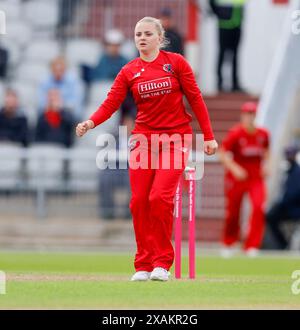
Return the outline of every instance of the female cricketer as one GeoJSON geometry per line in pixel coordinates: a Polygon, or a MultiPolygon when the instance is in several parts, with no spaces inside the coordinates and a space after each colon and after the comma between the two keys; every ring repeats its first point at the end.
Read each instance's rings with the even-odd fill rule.
{"type": "Polygon", "coordinates": [[[232,128],[227,135],[222,143],[219,153],[220,159],[226,169],[225,182],[226,210],[225,223],[223,237],[223,241],[224,247],[221,252],[223,257],[230,257],[233,252],[233,245],[240,240],[240,221],[239,217],[241,204],[243,196],[248,192],[252,208],[252,212],[249,220],[247,236],[244,243],[244,249],[249,257],[255,257],[257,254],[263,238],[265,222],[264,210],[264,206],[266,198],[266,190],[264,182],[264,178],[269,172],[269,133],[265,128],[257,127],[255,121],[257,106],[256,102],[247,102],[241,106],[241,123],[232,128]],[[227,154],[232,153],[232,158],[227,154]]]}
{"type": "MultiPolygon", "coordinates": [[[[132,92],[137,108],[137,116],[132,134],[143,134],[149,142],[154,135],[170,136],[174,134],[184,137],[192,134],[191,123],[191,115],[187,113],[183,101],[185,95],[200,125],[204,138],[204,152],[208,155],[214,154],[218,146],[213,134],[207,109],[194,77],[191,67],[181,55],[160,50],[165,43],[163,28],[159,20],[151,17],[144,17],[135,25],[135,43],[140,55],[124,66],[117,76],[106,99],[94,114],[86,121],[79,123],[76,128],[76,134],[81,137],[89,130],[104,122],[118,109],[125,98],[128,91],[132,92]]],[[[136,272],[132,277],[131,281],[143,281],[152,280],[167,281],[170,275],[169,270],[173,263],[174,253],[172,242],[173,211],[175,191],[180,177],[184,170],[184,166],[175,166],[174,161],[170,160],[170,168],[163,168],[160,159],[158,166],[142,166],[138,167],[130,166],[129,170],[131,193],[130,209],[132,215],[137,247],[134,264],[136,272]]],[[[143,150],[138,157],[144,159],[156,152],[150,148],[148,142],[144,146],[131,139],[129,164],[134,163],[135,149],[143,150]]],[[[182,158],[186,160],[190,147],[177,149],[172,143],[169,148],[169,154],[180,153],[182,158]]],[[[160,143],[157,156],[161,156],[163,148],[160,143]]]]}

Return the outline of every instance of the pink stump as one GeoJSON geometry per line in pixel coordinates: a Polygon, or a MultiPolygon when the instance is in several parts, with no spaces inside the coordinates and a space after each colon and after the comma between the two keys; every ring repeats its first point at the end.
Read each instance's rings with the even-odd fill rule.
{"type": "Polygon", "coordinates": [[[195,277],[195,197],[196,193],[195,176],[195,169],[193,168],[187,168],[188,172],[189,188],[188,195],[189,203],[188,201],[189,213],[188,211],[189,217],[189,278],[194,279],[195,277]]]}
{"type": "Polygon", "coordinates": [[[180,178],[178,184],[175,195],[175,278],[180,280],[181,276],[181,251],[182,229],[182,181],[181,183],[182,178],[180,178]]]}

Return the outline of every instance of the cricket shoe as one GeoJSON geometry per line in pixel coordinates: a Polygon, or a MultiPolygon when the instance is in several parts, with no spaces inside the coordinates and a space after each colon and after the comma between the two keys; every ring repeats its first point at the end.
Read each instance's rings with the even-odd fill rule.
{"type": "Polygon", "coordinates": [[[149,280],[151,272],[143,271],[138,271],[131,277],[131,281],[145,281],[149,280]]]}
{"type": "Polygon", "coordinates": [[[165,269],[161,267],[155,267],[150,276],[150,280],[157,281],[168,281],[170,276],[170,272],[165,269]]]}
{"type": "Polygon", "coordinates": [[[229,246],[225,246],[221,249],[220,253],[221,257],[225,259],[228,259],[234,256],[235,252],[235,249],[232,247],[229,246]]]}
{"type": "Polygon", "coordinates": [[[255,248],[250,248],[246,249],[246,255],[251,258],[255,258],[259,256],[259,249],[255,248]]]}

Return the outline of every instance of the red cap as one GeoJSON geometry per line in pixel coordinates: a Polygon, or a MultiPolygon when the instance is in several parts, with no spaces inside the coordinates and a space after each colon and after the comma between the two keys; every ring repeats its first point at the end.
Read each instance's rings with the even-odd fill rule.
{"type": "Polygon", "coordinates": [[[256,102],[247,102],[243,104],[241,108],[241,112],[244,113],[256,113],[258,105],[256,102]]]}

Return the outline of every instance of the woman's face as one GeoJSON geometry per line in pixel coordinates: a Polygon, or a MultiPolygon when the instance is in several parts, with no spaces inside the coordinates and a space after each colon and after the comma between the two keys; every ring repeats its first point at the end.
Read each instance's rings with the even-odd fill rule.
{"type": "Polygon", "coordinates": [[[159,49],[162,39],[159,35],[154,23],[148,22],[141,22],[136,25],[135,30],[135,43],[137,48],[139,52],[148,53],[159,49]]]}

